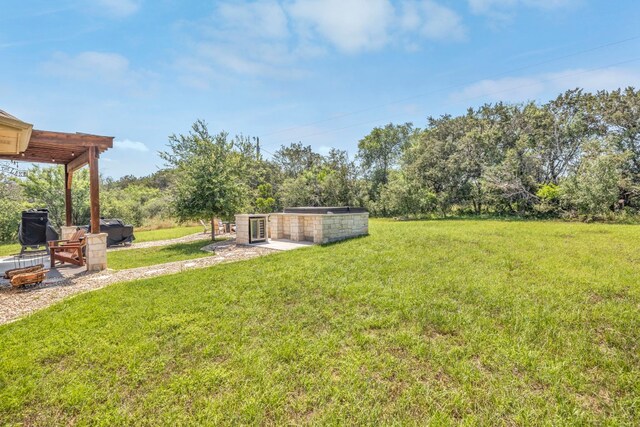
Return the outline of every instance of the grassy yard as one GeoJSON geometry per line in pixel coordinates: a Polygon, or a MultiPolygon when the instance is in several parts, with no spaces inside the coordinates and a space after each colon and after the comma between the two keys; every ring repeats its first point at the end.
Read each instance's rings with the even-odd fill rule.
{"type": "MultiPolygon", "coordinates": [[[[179,227],[175,227],[163,229],[140,231],[135,232],[136,239],[135,242],[137,243],[177,238],[200,232],[202,232],[202,226],[181,226],[179,227]]],[[[20,252],[20,245],[15,243],[9,243],[7,244],[0,244],[0,256],[12,255],[20,252]]]]}
{"type": "Polygon", "coordinates": [[[139,267],[184,260],[204,257],[213,255],[213,253],[202,251],[201,248],[212,242],[210,239],[205,239],[187,243],[174,244],[166,246],[137,249],[124,250],[108,252],[108,266],[113,269],[119,270],[139,267]]]}
{"type": "Polygon", "coordinates": [[[0,244],[0,256],[3,256],[16,254],[20,252],[21,248],[22,247],[18,244],[14,243],[4,243],[0,244]]]}
{"type": "Polygon", "coordinates": [[[171,228],[142,231],[137,231],[134,233],[136,238],[135,242],[138,243],[144,242],[178,238],[203,231],[203,227],[199,226],[180,226],[171,228]]]}
{"type": "Polygon", "coordinates": [[[0,424],[50,425],[71,424],[163,425],[226,424],[330,424],[603,425],[639,425],[640,417],[640,226],[541,222],[463,221],[415,222],[371,221],[370,236],[332,245],[308,248],[176,275],[114,285],[100,291],[83,294],[0,329],[0,424]]]}

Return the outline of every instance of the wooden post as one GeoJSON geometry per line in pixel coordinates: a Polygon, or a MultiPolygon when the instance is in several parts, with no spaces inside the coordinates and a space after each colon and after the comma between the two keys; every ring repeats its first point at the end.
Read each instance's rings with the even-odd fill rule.
{"type": "Polygon", "coordinates": [[[90,192],[91,229],[91,234],[100,234],[100,217],[99,194],[99,179],[98,152],[96,146],[90,146],[88,151],[89,155],[90,192]]]}
{"type": "Polygon", "coordinates": [[[65,212],[66,226],[70,226],[73,225],[72,216],[72,195],[71,191],[72,183],[73,171],[70,171],[69,166],[65,164],[65,212]]]}

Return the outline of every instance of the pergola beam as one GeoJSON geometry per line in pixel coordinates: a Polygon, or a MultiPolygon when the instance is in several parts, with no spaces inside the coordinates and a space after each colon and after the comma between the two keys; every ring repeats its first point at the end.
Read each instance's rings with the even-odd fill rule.
{"type": "MultiPolygon", "coordinates": [[[[106,250],[106,234],[100,234],[99,165],[99,154],[113,147],[113,137],[102,136],[79,133],[69,133],[35,130],[31,130],[31,125],[22,122],[12,116],[0,111],[0,117],[10,121],[10,125],[4,124],[4,129],[15,133],[15,127],[10,127],[12,123],[19,122],[29,129],[29,140],[27,144],[6,148],[0,154],[0,160],[10,160],[26,162],[58,164],[64,166],[64,186],[65,222],[68,227],[73,226],[72,188],[74,172],[88,164],[90,181],[90,211],[91,215],[90,232],[86,237],[86,249],[87,269],[91,271],[105,269],[107,265],[106,250]]],[[[70,231],[62,229],[63,233],[70,231]]]]}
{"type": "Polygon", "coordinates": [[[80,169],[89,163],[89,151],[87,151],[76,157],[66,165],[70,173],[72,173],[80,169]]]}
{"type": "Polygon", "coordinates": [[[59,147],[60,145],[67,146],[85,147],[96,146],[105,149],[112,148],[112,138],[95,135],[80,133],[68,133],[48,131],[38,130],[33,129],[29,144],[35,143],[42,146],[52,146],[59,147]]]}
{"type": "Polygon", "coordinates": [[[72,194],[71,190],[72,186],[73,171],[69,169],[69,165],[65,165],[65,222],[66,226],[73,226],[72,215],[72,194]]]}
{"type": "Polygon", "coordinates": [[[91,146],[88,151],[89,161],[90,187],[90,199],[91,221],[91,233],[96,234],[100,234],[100,215],[99,192],[99,171],[98,160],[99,154],[97,149],[95,146],[91,146]]]}

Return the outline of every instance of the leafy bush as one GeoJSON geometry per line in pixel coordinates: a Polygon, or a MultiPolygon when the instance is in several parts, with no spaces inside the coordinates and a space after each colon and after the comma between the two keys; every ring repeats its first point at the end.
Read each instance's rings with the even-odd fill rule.
{"type": "Polygon", "coordinates": [[[17,187],[14,185],[9,185],[0,183],[0,242],[15,241],[21,216],[21,211],[26,207],[19,199],[19,189],[10,187],[17,187]]]}
{"type": "Polygon", "coordinates": [[[621,182],[621,169],[625,161],[625,156],[618,154],[607,148],[603,148],[595,144],[589,144],[584,156],[573,174],[563,181],[561,187],[564,206],[571,210],[575,210],[578,214],[590,217],[597,216],[601,217],[606,216],[613,210],[619,198],[621,182]]]}
{"type": "Polygon", "coordinates": [[[536,210],[543,213],[550,213],[558,210],[561,199],[561,188],[557,185],[552,183],[541,185],[536,194],[540,201],[536,206],[536,210]]]}
{"type": "Polygon", "coordinates": [[[106,188],[101,191],[101,213],[103,217],[116,218],[122,219],[126,222],[138,227],[143,225],[146,221],[152,218],[167,216],[169,212],[168,201],[162,197],[160,190],[137,184],[133,184],[123,188],[106,188]]]}

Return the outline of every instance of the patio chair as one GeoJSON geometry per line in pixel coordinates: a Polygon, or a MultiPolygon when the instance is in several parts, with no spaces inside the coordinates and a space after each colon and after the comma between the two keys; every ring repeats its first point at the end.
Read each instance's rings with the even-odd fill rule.
{"type": "Polygon", "coordinates": [[[201,219],[199,221],[200,223],[203,227],[203,234],[207,234],[208,232],[208,227],[206,223],[201,219]]]}
{"type": "Polygon", "coordinates": [[[85,262],[84,257],[84,251],[86,244],[85,236],[86,232],[84,229],[79,229],[67,240],[58,240],[49,242],[49,247],[51,263],[51,268],[54,268],[57,260],[62,264],[67,263],[73,264],[79,266],[83,266],[85,262]]]}

